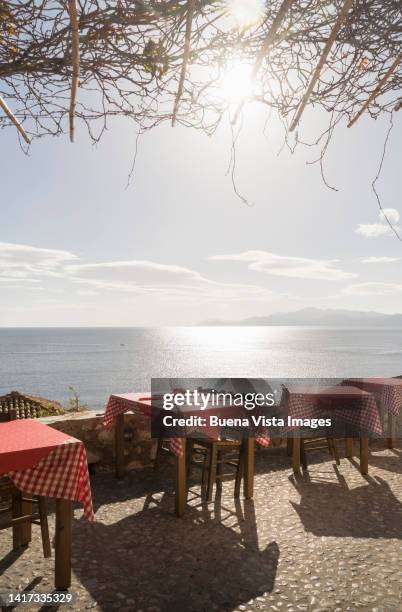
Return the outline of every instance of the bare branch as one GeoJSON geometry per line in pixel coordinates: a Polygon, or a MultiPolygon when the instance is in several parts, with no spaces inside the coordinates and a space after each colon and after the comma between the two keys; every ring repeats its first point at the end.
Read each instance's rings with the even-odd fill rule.
{"type": "Polygon", "coordinates": [[[79,81],[79,69],[80,65],[79,48],[79,39],[78,22],[76,0],[68,0],[68,6],[71,25],[71,44],[72,66],[72,72],[71,95],[69,113],[69,121],[70,141],[74,143],[75,129],[75,118],[77,94],[79,81]]]}
{"type": "Polygon", "coordinates": [[[189,58],[190,53],[191,39],[193,15],[194,13],[195,0],[188,0],[187,4],[186,27],[185,38],[185,42],[182,65],[181,70],[179,82],[177,95],[176,96],[172,119],[172,125],[174,128],[175,124],[178,110],[181,97],[183,93],[183,88],[185,80],[189,58]]]}
{"type": "MultiPolygon", "coordinates": [[[[350,122],[361,109],[363,100],[367,100],[389,67],[389,60],[401,54],[402,20],[400,0],[354,0],[352,10],[336,33],[333,27],[345,4],[343,0],[273,0],[267,3],[263,18],[253,25],[241,28],[229,20],[227,0],[172,0],[87,0],[74,4],[79,12],[75,26],[72,22],[71,0],[56,3],[52,0],[0,0],[0,93],[29,138],[60,135],[67,129],[73,137],[77,122],[84,123],[92,141],[98,142],[112,117],[132,118],[136,131],[143,133],[165,121],[176,122],[212,134],[232,107],[220,85],[229,65],[248,64],[255,75],[254,95],[245,98],[243,105],[256,101],[278,116],[288,131],[288,119],[301,111],[300,100],[305,106],[313,104],[328,114],[328,120],[339,126],[338,119],[346,116],[350,122]],[[321,70],[317,69],[326,44],[331,46],[321,70]]],[[[400,63],[381,88],[381,96],[370,107],[370,115],[375,118],[393,111],[401,102],[402,72],[400,63]]],[[[0,116],[0,128],[15,126],[9,115],[0,116]]]]}
{"type": "Polygon", "coordinates": [[[295,117],[292,122],[290,128],[291,133],[297,126],[321,73],[321,71],[326,61],[338,33],[350,10],[353,4],[353,0],[345,0],[341,11],[337,19],[329,37],[324,47],[323,51],[306,92],[303,97],[295,117]]]}
{"type": "Polygon", "coordinates": [[[24,128],[23,127],[12,112],[6,103],[0,95],[0,106],[5,113],[9,118],[11,121],[15,126],[27,144],[30,144],[30,140],[24,128]]]}
{"type": "MultiPolygon", "coordinates": [[[[374,99],[380,94],[383,87],[390,77],[395,71],[402,59],[402,52],[396,58],[383,77],[380,81],[375,89],[366,101],[360,110],[350,122],[349,121],[348,128],[352,127],[369,106],[374,99]]],[[[399,108],[395,106],[395,110],[399,110],[399,108]]]]}

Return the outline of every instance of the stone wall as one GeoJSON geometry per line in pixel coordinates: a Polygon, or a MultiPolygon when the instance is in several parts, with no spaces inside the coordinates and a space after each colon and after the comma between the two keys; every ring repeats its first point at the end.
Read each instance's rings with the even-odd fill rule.
{"type": "MultiPolygon", "coordinates": [[[[45,417],[38,420],[83,441],[87,451],[88,463],[100,469],[114,469],[114,443],[115,429],[113,424],[107,428],[103,426],[102,421],[103,415],[98,415],[90,410],[85,412],[71,413],[59,416],[45,417]]],[[[126,469],[139,469],[151,465],[156,454],[156,441],[150,438],[150,418],[135,414],[125,414],[124,428],[125,440],[125,463],[126,469]]],[[[281,446],[284,442],[279,438],[271,440],[271,446],[281,446]]]]}
{"type": "MultiPolygon", "coordinates": [[[[107,428],[103,427],[102,420],[103,415],[97,415],[91,411],[86,411],[58,416],[41,418],[40,421],[63,432],[83,441],[87,450],[88,462],[101,468],[114,468],[114,441],[115,429],[113,424],[107,428]]],[[[155,455],[156,447],[156,442],[150,438],[150,420],[140,415],[130,414],[125,414],[125,425],[124,429],[125,439],[125,462],[127,469],[143,468],[151,464],[155,455]]]]}

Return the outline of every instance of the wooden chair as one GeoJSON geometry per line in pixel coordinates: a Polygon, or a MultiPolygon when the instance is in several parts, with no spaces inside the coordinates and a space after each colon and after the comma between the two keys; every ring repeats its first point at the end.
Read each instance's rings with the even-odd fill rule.
{"type": "Polygon", "coordinates": [[[14,550],[27,543],[30,539],[30,528],[32,524],[40,525],[44,558],[51,557],[51,551],[48,524],[45,498],[27,496],[17,488],[9,478],[5,477],[0,478],[0,515],[12,515],[4,523],[0,522],[0,531],[6,529],[13,528],[20,525],[21,529],[13,529],[13,546],[14,550]],[[37,505],[37,511],[33,513],[32,505],[37,505]]]}
{"type": "MultiPolygon", "coordinates": [[[[212,500],[213,485],[216,483],[217,490],[221,492],[222,486],[222,482],[225,477],[233,474],[233,469],[230,473],[224,471],[225,465],[235,469],[235,480],[234,497],[239,498],[244,468],[244,446],[243,441],[233,437],[214,440],[201,437],[187,439],[186,452],[187,478],[191,477],[193,468],[201,470],[202,475],[201,482],[202,490],[206,489],[205,500],[209,502],[212,500]]],[[[169,440],[159,439],[154,464],[154,471],[158,470],[160,465],[162,456],[170,453],[169,440]]]]}
{"type": "Polygon", "coordinates": [[[340,465],[339,453],[337,447],[335,438],[328,436],[320,438],[301,438],[301,463],[304,469],[307,469],[308,466],[307,461],[307,455],[306,450],[310,451],[318,451],[323,450],[327,448],[329,453],[331,457],[335,459],[337,465],[340,465]]]}
{"type": "Polygon", "coordinates": [[[202,470],[202,489],[205,489],[205,501],[210,502],[212,498],[214,483],[218,492],[222,491],[222,482],[227,476],[231,476],[235,473],[234,497],[239,498],[244,468],[244,444],[242,439],[237,439],[234,437],[224,437],[216,441],[205,438],[189,439],[187,443],[188,454],[187,461],[188,476],[190,476],[192,468],[195,467],[202,470]],[[230,472],[224,470],[226,466],[233,468],[230,472]]]}
{"type": "Polygon", "coordinates": [[[158,438],[156,453],[153,465],[154,471],[156,472],[159,470],[161,459],[163,455],[170,456],[171,451],[170,450],[170,443],[169,439],[158,438]]]}
{"type": "MultiPolygon", "coordinates": [[[[319,437],[301,437],[300,442],[300,452],[301,464],[305,470],[308,466],[307,461],[307,455],[306,451],[320,451],[326,449],[328,449],[329,454],[335,459],[337,465],[340,465],[339,453],[338,450],[336,440],[333,436],[321,436],[319,437]]],[[[289,396],[289,391],[286,386],[282,385],[282,406],[286,406],[289,396]]],[[[293,450],[293,439],[289,436],[287,439],[287,454],[291,457],[293,450]]]]}

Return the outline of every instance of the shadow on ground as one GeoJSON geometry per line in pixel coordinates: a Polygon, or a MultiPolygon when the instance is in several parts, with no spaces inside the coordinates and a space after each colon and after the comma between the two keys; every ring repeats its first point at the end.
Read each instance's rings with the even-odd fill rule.
{"type": "Polygon", "coordinates": [[[118,598],[129,604],[151,605],[156,602],[166,610],[230,610],[273,589],[280,551],[274,540],[263,550],[259,551],[253,501],[238,502],[234,513],[221,506],[217,499],[218,513],[209,511],[207,507],[192,507],[184,518],[180,520],[171,515],[172,500],[164,496],[155,503],[151,493],[145,501],[145,510],[111,524],[95,523],[91,528],[91,542],[89,551],[85,540],[76,542],[77,555],[74,565],[74,572],[79,580],[104,610],[118,598]],[[229,511],[229,521],[235,521],[236,527],[224,525],[224,521],[228,519],[229,511]],[[110,561],[106,562],[105,550],[110,561]],[[113,584],[113,589],[108,588],[107,584],[113,584]]]}
{"type": "MultiPolygon", "coordinates": [[[[128,612],[224,612],[236,610],[334,610],[336,598],[338,609],[401,610],[400,558],[402,530],[401,450],[388,451],[379,443],[373,445],[370,457],[370,476],[360,475],[357,457],[350,461],[343,458],[338,468],[326,453],[309,457],[309,469],[297,479],[292,475],[290,461],[284,449],[272,449],[256,453],[255,501],[233,499],[233,479],[224,485],[222,496],[216,496],[212,504],[201,503],[199,483],[195,480],[189,491],[187,512],[180,520],[174,516],[173,471],[167,464],[157,475],[150,469],[128,473],[123,482],[117,482],[112,473],[97,473],[91,479],[96,514],[95,523],[90,524],[82,518],[82,509],[77,507],[73,524],[73,580],[71,591],[77,594],[78,602],[73,608],[61,605],[60,610],[73,609],[128,612]]],[[[35,532],[30,548],[12,554],[10,533],[0,532],[0,591],[16,588],[52,592],[54,559],[43,560],[39,533],[35,532]]],[[[51,508],[49,520],[54,533],[54,515],[51,508]]]]}

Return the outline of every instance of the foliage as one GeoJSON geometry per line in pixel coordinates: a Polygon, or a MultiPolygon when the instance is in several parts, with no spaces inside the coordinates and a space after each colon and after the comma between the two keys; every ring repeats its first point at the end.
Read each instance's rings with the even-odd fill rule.
{"type": "Polygon", "coordinates": [[[72,396],[68,401],[68,402],[65,407],[67,411],[72,412],[79,412],[84,411],[88,409],[87,405],[81,403],[79,394],[77,392],[73,386],[69,386],[69,390],[72,392],[72,396]]]}
{"type": "Polygon", "coordinates": [[[60,403],[54,400],[50,400],[46,398],[35,396],[30,395],[26,396],[33,400],[39,403],[42,407],[41,412],[41,416],[45,417],[48,416],[55,416],[65,414],[65,410],[60,403]]]}

